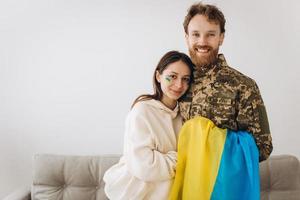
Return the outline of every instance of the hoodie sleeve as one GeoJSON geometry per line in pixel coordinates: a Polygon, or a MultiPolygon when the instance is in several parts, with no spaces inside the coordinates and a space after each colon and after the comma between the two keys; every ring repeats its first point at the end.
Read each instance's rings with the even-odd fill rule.
{"type": "MultiPolygon", "coordinates": [[[[162,181],[167,180],[173,178],[175,174],[175,170],[177,159],[177,152],[173,151],[170,151],[166,153],[162,153],[156,150],[155,147],[156,146],[152,131],[151,124],[147,118],[146,113],[136,113],[134,110],[132,114],[128,116],[126,126],[126,131],[125,135],[126,139],[124,155],[126,159],[129,172],[135,177],[144,181],[162,181]]],[[[159,132],[154,134],[160,134],[159,132]]]]}

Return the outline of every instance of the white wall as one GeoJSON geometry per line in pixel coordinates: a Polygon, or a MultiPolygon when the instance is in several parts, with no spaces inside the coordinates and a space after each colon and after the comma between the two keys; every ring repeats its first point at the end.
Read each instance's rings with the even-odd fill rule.
{"type": "MultiPolygon", "coordinates": [[[[132,0],[125,1],[67,0],[42,0],[12,0],[0,2],[0,164],[0,198],[14,189],[31,181],[31,158],[37,153],[76,154],[82,155],[110,153],[121,153],[123,136],[124,120],[134,98],[139,94],[151,91],[152,72],[159,59],[166,51],[175,49],[186,52],[182,24],[187,8],[195,1],[167,0],[162,1],[132,0]]],[[[300,137],[296,127],[300,121],[299,66],[300,28],[300,3],[296,0],[260,1],[218,0],[205,2],[213,2],[224,11],[227,21],[225,42],[221,50],[225,55],[229,64],[244,73],[255,79],[260,87],[267,108],[274,144],[274,154],[293,154],[300,157],[299,143],[300,137]]]]}

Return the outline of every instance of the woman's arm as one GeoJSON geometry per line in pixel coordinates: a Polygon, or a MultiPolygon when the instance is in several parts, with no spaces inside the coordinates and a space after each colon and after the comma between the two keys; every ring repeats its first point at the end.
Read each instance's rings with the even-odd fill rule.
{"type": "Polygon", "coordinates": [[[134,176],[144,181],[162,181],[167,180],[173,178],[175,174],[175,170],[177,159],[177,152],[173,151],[170,151],[166,153],[162,153],[156,150],[155,147],[156,146],[152,130],[151,124],[145,115],[141,113],[134,113],[128,117],[127,121],[126,134],[126,144],[125,157],[127,162],[127,166],[130,173],[134,176]]]}

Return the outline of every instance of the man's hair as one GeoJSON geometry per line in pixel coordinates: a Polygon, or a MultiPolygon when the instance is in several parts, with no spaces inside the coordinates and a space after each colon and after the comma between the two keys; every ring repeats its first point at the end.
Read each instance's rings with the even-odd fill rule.
{"type": "Polygon", "coordinates": [[[193,17],[196,15],[203,15],[207,17],[209,21],[212,21],[220,25],[221,34],[225,32],[225,22],[226,22],[225,18],[223,14],[216,6],[207,4],[204,4],[201,2],[193,4],[188,10],[188,14],[185,17],[183,25],[186,35],[188,32],[188,25],[193,17]]]}

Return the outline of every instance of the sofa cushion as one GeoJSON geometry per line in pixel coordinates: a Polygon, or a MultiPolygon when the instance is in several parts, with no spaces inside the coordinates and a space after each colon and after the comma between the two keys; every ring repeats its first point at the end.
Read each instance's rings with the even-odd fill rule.
{"type": "Polygon", "coordinates": [[[282,155],[278,156],[273,156],[269,159],[261,163],[260,164],[261,191],[261,200],[280,200],[284,199],[295,200],[300,200],[300,165],[299,161],[296,157],[288,155],[282,155]]]}
{"type": "MultiPolygon", "coordinates": [[[[50,155],[45,154],[41,155],[36,155],[34,158],[33,184],[31,190],[31,199],[36,200],[103,200],[107,199],[103,189],[104,185],[102,178],[105,171],[112,165],[118,162],[120,155],[79,156],[74,156],[50,155]]],[[[300,165],[299,161],[296,157],[288,155],[281,155],[279,156],[272,156],[267,160],[260,163],[261,193],[261,200],[280,200],[284,199],[295,200],[300,200],[300,165]]]]}
{"type": "Polygon", "coordinates": [[[118,161],[120,156],[116,155],[96,156],[73,156],[51,155],[44,154],[34,156],[34,169],[32,191],[32,199],[63,200],[100,200],[107,199],[103,189],[104,185],[102,178],[105,171],[112,165],[118,161]]]}

